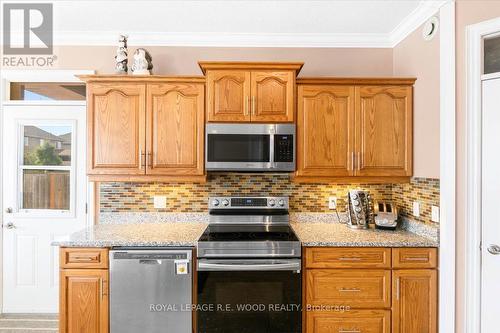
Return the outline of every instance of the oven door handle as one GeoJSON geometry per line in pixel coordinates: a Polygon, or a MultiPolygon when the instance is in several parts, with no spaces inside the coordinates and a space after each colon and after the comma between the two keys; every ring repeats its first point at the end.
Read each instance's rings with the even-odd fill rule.
{"type": "Polygon", "coordinates": [[[198,271],[295,271],[299,272],[301,269],[301,264],[300,260],[280,261],[259,261],[261,262],[251,261],[245,262],[241,260],[235,261],[228,260],[211,262],[207,260],[198,260],[198,271]]]}

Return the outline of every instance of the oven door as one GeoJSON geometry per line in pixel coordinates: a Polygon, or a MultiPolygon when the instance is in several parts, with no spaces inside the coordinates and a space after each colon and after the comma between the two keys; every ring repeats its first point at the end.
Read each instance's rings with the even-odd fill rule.
{"type": "Polygon", "coordinates": [[[301,259],[270,260],[266,259],[257,259],[233,260],[225,259],[215,260],[199,259],[198,264],[197,287],[198,308],[197,315],[197,328],[199,333],[231,333],[235,332],[244,333],[301,333],[301,259]]]}
{"type": "Polygon", "coordinates": [[[206,161],[205,166],[208,171],[291,171],[295,170],[294,147],[295,125],[291,124],[206,124],[206,161]],[[277,147],[282,150],[285,140],[274,140],[278,134],[280,139],[285,138],[292,142],[289,148],[289,154],[284,154],[287,159],[282,161],[275,156],[277,144],[282,143],[277,147]]]}

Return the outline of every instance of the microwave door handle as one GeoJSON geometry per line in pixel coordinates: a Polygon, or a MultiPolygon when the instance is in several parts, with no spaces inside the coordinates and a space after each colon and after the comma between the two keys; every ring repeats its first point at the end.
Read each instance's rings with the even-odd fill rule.
{"type": "Polygon", "coordinates": [[[269,152],[270,156],[269,157],[270,168],[275,168],[276,166],[276,164],[274,160],[275,146],[274,141],[275,143],[275,131],[272,132],[274,133],[270,133],[269,136],[269,143],[270,147],[269,152]]]}

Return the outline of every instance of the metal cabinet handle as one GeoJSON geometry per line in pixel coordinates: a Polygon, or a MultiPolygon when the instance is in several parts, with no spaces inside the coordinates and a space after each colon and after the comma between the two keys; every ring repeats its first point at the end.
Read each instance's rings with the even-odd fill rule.
{"type": "Polygon", "coordinates": [[[9,229],[15,229],[16,227],[14,223],[10,222],[6,224],[6,228],[9,229]]]}
{"type": "Polygon", "coordinates": [[[500,246],[493,244],[491,244],[487,249],[490,254],[496,255],[500,254],[500,246]]]}
{"type": "Polygon", "coordinates": [[[146,164],[145,160],[146,154],[142,152],[142,149],[139,150],[140,162],[140,167],[138,168],[142,169],[140,168],[145,168],[145,162],[146,164]]]}
{"type": "Polygon", "coordinates": [[[151,152],[147,152],[146,155],[147,159],[146,157],[145,161],[146,159],[145,163],[145,167],[147,168],[151,168],[153,164],[153,154],[151,152]]]}
{"type": "Polygon", "coordinates": [[[252,96],[252,114],[253,116],[257,115],[255,114],[256,102],[256,97],[254,96],[252,96]]]}
{"type": "Polygon", "coordinates": [[[361,154],[359,151],[357,154],[357,160],[356,158],[357,166],[357,170],[360,171],[361,169],[361,154]]]}
{"type": "Polygon", "coordinates": [[[338,260],[343,261],[359,261],[362,259],[359,257],[339,257],[338,260]]]}
{"type": "Polygon", "coordinates": [[[9,208],[6,208],[5,212],[10,214],[11,212],[12,214],[13,210],[11,207],[7,207],[9,208]]]}
{"type": "Polygon", "coordinates": [[[247,116],[249,115],[249,110],[250,98],[249,96],[245,96],[245,102],[244,115],[247,116]]]}
{"type": "Polygon", "coordinates": [[[402,261],[429,261],[429,258],[427,257],[407,257],[402,261]]]}
{"type": "Polygon", "coordinates": [[[341,292],[360,292],[361,290],[362,289],[354,288],[345,288],[343,287],[338,290],[341,292]]]}
{"type": "Polygon", "coordinates": [[[339,329],[339,331],[337,332],[342,333],[361,333],[361,330],[357,329],[349,330],[339,329]]]}

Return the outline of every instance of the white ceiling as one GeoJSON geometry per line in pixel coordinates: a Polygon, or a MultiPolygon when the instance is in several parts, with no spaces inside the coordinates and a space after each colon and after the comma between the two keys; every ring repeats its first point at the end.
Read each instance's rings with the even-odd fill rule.
{"type": "Polygon", "coordinates": [[[349,47],[392,47],[437,11],[444,1],[390,0],[310,1],[269,0],[241,1],[200,0],[202,1],[54,1],[54,13],[55,43],[63,45],[83,45],[87,44],[114,45],[119,32],[129,34],[129,45],[248,46],[260,46],[349,47]]]}

